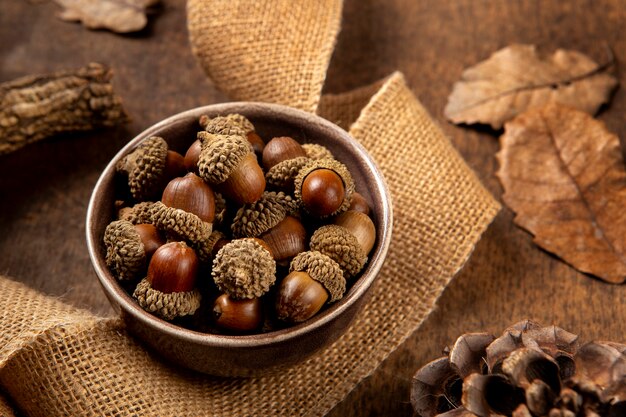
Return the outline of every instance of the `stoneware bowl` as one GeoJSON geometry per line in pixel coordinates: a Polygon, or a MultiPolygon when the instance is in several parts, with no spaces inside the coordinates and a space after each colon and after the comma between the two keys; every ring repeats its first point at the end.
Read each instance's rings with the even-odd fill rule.
{"type": "Polygon", "coordinates": [[[291,108],[272,104],[238,102],[212,105],[193,109],[168,118],[142,132],[123,148],[106,167],[96,185],[89,203],[86,225],[88,247],[93,266],[105,293],[112,305],[119,311],[129,330],[147,346],[172,362],[201,372],[223,376],[251,376],[293,365],[320,351],[344,334],[366,301],[368,292],[383,264],[391,238],[392,224],[391,198],[381,173],[364,148],[339,127],[315,115],[291,108]],[[290,136],[302,142],[319,143],[329,148],[338,160],[344,163],[352,173],[358,190],[366,198],[372,210],[371,216],[377,228],[377,240],[364,270],[342,299],[304,323],[288,328],[262,334],[238,336],[219,335],[202,333],[172,324],[144,311],[118,283],[105,264],[104,230],[114,217],[114,203],[115,165],[124,156],[137,147],[140,142],[151,136],[162,136],[171,148],[183,154],[196,137],[199,117],[204,114],[212,116],[239,113],[249,118],[262,138],[266,141],[275,136],[290,136]]]}

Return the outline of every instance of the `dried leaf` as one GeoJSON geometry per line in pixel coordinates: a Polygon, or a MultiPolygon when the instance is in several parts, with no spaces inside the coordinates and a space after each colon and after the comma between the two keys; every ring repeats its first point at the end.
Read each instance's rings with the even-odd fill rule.
{"type": "Polygon", "coordinates": [[[54,0],[65,9],[57,15],[63,20],[70,21],[81,21],[88,29],[98,29],[105,28],[120,33],[125,33],[139,31],[147,25],[146,9],[151,6],[155,5],[160,0],[54,0]]]}
{"type": "Polygon", "coordinates": [[[533,45],[512,45],[494,53],[490,58],[465,70],[460,81],[455,83],[444,112],[447,118],[455,123],[478,123],[489,124],[495,129],[500,129],[504,123],[527,109],[541,107],[549,103],[561,103],[593,115],[597,112],[602,103],[607,102],[613,89],[617,86],[618,82],[614,76],[606,72],[615,64],[612,53],[605,64],[600,65],[582,53],[559,49],[549,56],[541,56],[533,45]]]}
{"type": "Polygon", "coordinates": [[[618,137],[607,130],[603,123],[580,111],[555,104],[551,104],[541,109],[530,110],[505,125],[505,131],[501,138],[501,150],[497,155],[500,165],[497,175],[504,186],[504,202],[516,213],[515,222],[533,234],[535,243],[583,272],[590,273],[610,283],[623,283],[626,277],[626,174],[618,137]]]}

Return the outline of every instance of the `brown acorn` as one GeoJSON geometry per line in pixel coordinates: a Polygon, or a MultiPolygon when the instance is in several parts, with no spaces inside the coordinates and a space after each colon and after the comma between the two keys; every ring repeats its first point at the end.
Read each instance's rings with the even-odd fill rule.
{"type": "Polygon", "coordinates": [[[221,294],[215,301],[213,305],[213,314],[216,325],[222,329],[237,332],[249,332],[259,328],[263,321],[262,304],[259,298],[237,300],[232,298],[227,294],[221,294]]]}
{"type": "Polygon", "coordinates": [[[363,196],[359,193],[355,191],[352,196],[352,199],[348,210],[352,210],[361,212],[367,215],[370,213],[370,208],[367,202],[363,196]]]}
{"type": "Polygon", "coordinates": [[[275,137],[266,144],[263,151],[262,162],[266,171],[270,169],[279,163],[290,159],[294,159],[300,157],[306,157],[307,155],[305,151],[299,143],[292,138],[284,136],[286,137],[275,137]]]}
{"type": "Polygon", "coordinates": [[[249,131],[246,135],[247,140],[251,145],[254,152],[257,157],[257,159],[261,159],[265,147],[265,143],[261,137],[254,131],[249,131]]]}
{"type": "Polygon", "coordinates": [[[149,260],[158,248],[166,243],[154,225],[150,224],[138,224],[134,225],[135,229],[139,235],[143,244],[146,257],[149,260]]]}
{"type": "Polygon", "coordinates": [[[371,219],[365,214],[359,211],[350,210],[341,214],[335,219],[334,224],[346,228],[357,240],[365,253],[368,254],[373,247],[376,239],[376,229],[371,219]]]}
{"type": "Polygon", "coordinates": [[[282,281],[279,288],[276,304],[276,309],[277,317],[281,320],[296,323],[302,322],[314,316],[322,307],[328,299],[328,294],[325,288],[318,282],[311,278],[309,274],[305,272],[294,271],[287,275],[282,281]]]}
{"type": "Polygon", "coordinates": [[[284,261],[289,259],[306,250],[307,242],[307,235],[306,230],[299,220],[291,216],[287,216],[275,226],[258,237],[266,242],[276,261],[284,261]]]}
{"type": "Polygon", "coordinates": [[[196,215],[203,221],[208,223],[212,223],[215,215],[215,197],[213,191],[210,186],[199,177],[193,173],[189,173],[183,177],[176,178],[169,182],[164,191],[161,199],[162,203],[168,207],[177,208],[196,215]]]}
{"type": "Polygon", "coordinates": [[[258,164],[255,155],[251,153],[244,157],[241,163],[224,182],[216,185],[217,189],[228,199],[234,200],[238,204],[242,204],[251,203],[258,200],[265,189],[265,178],[262,170],[258,164]]]}
{"type": "Polygon", "coordinates": [[[193,290],[198,272],[199,261],[194,251],[183,242],[169,242],[157,249],[153,256],[148,268],[147,279],[153,289],[157,290],[163,293],[186,292],[193,290]]]}
{"type": "Polygon", "coordinates": [[[200,156],[201,148],[201,144],[200,140],[195,140],[192,144],[188,149],[184,157],[184,164],[187,171],[191,172],[198,173],[198,161],[200,156]]]}

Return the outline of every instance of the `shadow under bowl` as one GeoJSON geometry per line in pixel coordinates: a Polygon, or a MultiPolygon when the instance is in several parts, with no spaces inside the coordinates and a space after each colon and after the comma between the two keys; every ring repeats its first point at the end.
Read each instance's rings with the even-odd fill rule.
{"type": "Polygon", "coordinates": [[[200,372],[221,376],[253,376],[288,367],[304,360],[336,340],[345,333],[366,301],[368,293],[385,259],[391,238],[392,224],[391,198],[381,173],[364,148],[342,129],[319,116],[281,105],[260,103],[239,102],[211,105],[197,108],[175,115],[152,126],[130,141],[111,161],[100,176],[90,199],[86,222],[87,243],[91,261],[103,289],[111,304],[120,312],[128,330],[150,348],[172,362],[200,372]],[[303,143],[317,143],[328,147],[336,158],[347,166],[355,181],[357,191],[365,197],[371,208],[370,215],[376,226],[376,242],[365,268],[360,275],[351,285],[343,298],[304,323],[287,328],[266,333],[236,336],[201,333],[165,321],[143,310],[111,274],[105,262],[106,249],[103,240],[105,228],[116,217],[114,212],[116,175],[115,164],[134,149],[145,139],[152,136],[162,136],[172,149],[184,154],[199,130],[198,120],[201,115],[214,116],[239,113],[250,119],[259,135],[267,139],[277,136],[290,136],[303,143]]]}

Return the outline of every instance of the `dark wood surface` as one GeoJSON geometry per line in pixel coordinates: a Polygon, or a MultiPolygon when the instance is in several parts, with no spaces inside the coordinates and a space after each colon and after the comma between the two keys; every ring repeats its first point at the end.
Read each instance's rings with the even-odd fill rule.
{"type": "MultiPolygon", "coordinates": [[[[190,52],[185,25],[185,2],[168,0],[143,33],[122,37],[105,31],[91,32],[53,17],[58,8],[53,2],[29,2],[22,0],[0,0],[0,82],[28,74],[81,66],[93,60],[107,64],[115,70],[114,84],[134,121],[121,128],[93,133],[64,135],[0,157],[0,271],[46,293],[101,314],[112,313],[91,269],[84,237],[84,221],[88,199],[101,170],[121,146],[146,127],[167,116],[192,107],[227,100],[204,75],[190,52]]],[[[498,198],[503,190],[494,175],[496,169],[497,135],[489,131],[452,126],[442,116],[447,96],[464,68],[489,56],[494,51],[511,43],[534,43],[549,50],[559,47],[577,49],[601,61],[607,44],[612,47],[619,63],[626,61],[626,3],[622,1],[592,1],[348,0],[345,6],[343,26],[329,72],[326,91],[340,92],[378,79],[399,68],[405,74],[413,90],[491,192],[498,198]]],[[[409,390],[411,376],[418,367],[437,356],[463,332],[484,330],[499,332],[507,325],[524,318],[558,324],[589,339],[626,340],[626,286],[611,286],[578,272],[533,245],[531,236],[514,225],[512,213],[504,208],[477,246],[473,256],[440,298],[438,305],[423,326],[331,412],[331,416],[410,415],[409,390]]],[[[622,88],[598,117],[622,138],[626,138],[626,94],[622,88]]],[[[626,77],[619,71],[620,83],[626,85],[626,77]]]]}

